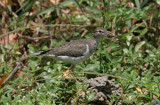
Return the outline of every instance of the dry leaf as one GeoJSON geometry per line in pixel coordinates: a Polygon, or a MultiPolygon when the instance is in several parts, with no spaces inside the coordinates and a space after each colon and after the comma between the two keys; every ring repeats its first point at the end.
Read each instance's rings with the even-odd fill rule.
{"type": "Polygon", "coordinates": [[[134,8],[135,7],[133,2],[127,2],[127,7],[132,8],[134,8]]]}
{"type": "Polygon", "coordinates": [[[7,77],[7,73],[6,75],[5,73],[0,81],[0,89],[3,85],[3,84],[7,77]]]}
{"type": "Polygon", "coordinates": [[[132,25],[133,25],[139,20],[136,19],[132,19],[132,25]]]}
{"type": "Polygon", "coordinates": [[[17,36],[17,34],[12,33],[12,34],[5,36],[4,37],[0,39],[0,44],[3,44],[5,46],[7,44],[15,43],[16,40],[15,39],[17,36]]]}
{"type": "Polygon", "coordinates": [[[136,88],[137,92],[142,94],[142,90],[140,88],[136,88]]]}
{"type": "Polygon", "coordinates": [[[67,79],[71,77],[71,75],[69,73],[70,70],[62,70],[62,71],[64,78],[66,78],[67,79]]]}
{"type": "Polygon", "coordinates": [[[13,0],[1,0],[2,3],[7,6],[8,5],[17,5],[11,1],[13,0]]]}
{"type": "Polygon", "coordinates": [[[59,4],[61,0],[51,0],[49,1],[55,5],[58,5],[59,4]]]}

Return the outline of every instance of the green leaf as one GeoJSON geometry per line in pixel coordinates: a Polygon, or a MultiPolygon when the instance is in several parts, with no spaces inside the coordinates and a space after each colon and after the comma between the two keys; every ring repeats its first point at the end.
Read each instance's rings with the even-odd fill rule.
{"type": "Polygon", "coordinates": [[[126,48],[124,48],[123,51],[125,54],[129,52],[130,51],[126,48]]]}
{"type": "Polygon", "coordinates": [[[30,51],[28,52],[32,54],[35,53],[34,46],[32,44],[28,44],[27,47],[30,49],[27,51],[30,51]]]}
{"type": "Polygon", "coordinates": [[[132,38],[132,36],[128,36],[126,37],[129,42],[132,38]]]}
{"type": "Polygon", "coordinates": [[[14,54],[18,55],[22,55],[21,54],[19,51],[15,51],[14,54]]]}
{"type": "Polygon", "coordinates": [[[42,11],[40,11],[29,17],[29,20],[31,20],[37,16],[50,12],[55,10],[56,7],[54,6],[51,7],[46,9],[42,11]]]}
{"type": "Polygon", "coordinates": [[[9,50],[10,50],[14,47],[10,44],[6,44],[8,45],[5,45],[5,48],[9,50]]]}
{"type": "Polygon", "coordinates": [[[144,27],[146,26],[142,23],[138,23],[140,24],[137,24],[133,26],[132,27],[130,32],[134,32],[136,30],[140,27],[144,27]]]}
{"type": "Polygon", "coordinates": [[[155,0],[155,1],[159,6],[160,4],[160,0],[155,0]]]}
{"type": "Polygon", "coordinates": [[[145,43],[145,41],[143,41],[139,42],[138,44],[136,44],[135,48],[135,52],[137,52],[145,43]]]}
{"type": "Polygon", "coordinates": [[[78,0],[74,0],[73,3],[80,9],[83,14],[84,14],[83,9],[82,11],[81,7],[77,1],[78,0]]]}
{"type": "Polygon", "coordinates": [[[86,16],[94,19],[100,22],[103,22],[102,18],[98,15],[94,15],[90,14],[92,15],[88,15],[86,16]]]}
{"type": "Polygon", "coordinates": [[[6,52],[2,44],[1,45],[1,49],[3,54],[7,53],[6,52]]]}
{"type": "Polygon", "coordinates": [[[89,93],[88,100],[89,102],[92,101],[95,95],[95,93],[91,93],[90,95],[89,93]]]}
{"type": "Polygon", "coordinates": [[[16,13],[19,12],[21,10],[23,10],[20,14],[19,16],[22,16],[23,14],[27,13],[34,3],[38,0],[28,0],[22,7],[16,11],[16,13]],[[24,10],[23,9],[24,9],[24,10]]]}
{"type": "Polygon", "coordinates": [[[60,7],[65,7],[69,5],[73,4],[73,0],[69,0],[65,1],[59,4],[60,7]]]}
{"type": "Polygon", "coordinates": [[[87,68],[84,68],[84,71],[94,72],[98,70],[99,64],[98,63],[96,64],[89,64],[85,67],[87,68]]]}
{"type": "Polygon", "coordinates": [[[132,38],[132,36],[128,35],[130,36],[126,36],[127,40],[126,42],[128,46],[130,45],[130,41],[132,38]]]}
{"type": "Polygon", "coordinates": [[[135,0],[136,7],[139,9],[140,9],[140,4],[139,0],[135,0]]]}
{"type": "Polygon", "coordinates": [[[87,5],[86,10],[97,13],[97,14],[101,14],[101,10],[98,9],[94,7],[90,7],[88,6],[87,5]]]}
{"type": "Polygon", "coordinates": [[[142,29],[140,35],[141,36],[147,33],[148,31],[148,29],[146,27],[143,31],[142,29]]]}
{"type": "Polygon", "coordinates": [[[143,0],[143,2],[141,4],[141,8],[150,1],[148,0],[143,0]]]}

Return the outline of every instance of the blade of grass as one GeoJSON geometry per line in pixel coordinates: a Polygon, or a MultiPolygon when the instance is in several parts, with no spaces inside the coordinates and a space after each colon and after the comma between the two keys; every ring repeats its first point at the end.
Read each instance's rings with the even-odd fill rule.
{"type": "Polygon", "coordinates": [[[136,7],[139,9],[140,9],[140,4],[139,0],[135,0],[136,7]]]}
{"type": "Polygon", "coordinates": [[[36,1],[37,0],[28,0],[21,8],[16,11],[16,13],[23,9],[24,9],[20,14],[19,16],[21,16],[25,14],[25,13],[29,11],[29,10],[36,1]]]}

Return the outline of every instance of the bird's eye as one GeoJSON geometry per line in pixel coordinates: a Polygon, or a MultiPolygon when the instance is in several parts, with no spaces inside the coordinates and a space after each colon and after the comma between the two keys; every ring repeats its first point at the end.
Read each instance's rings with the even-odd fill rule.
{"type": "Polygon", "coordinates": [[[101,30],[99,30],[99,33],[103,33],[103,31],[101,30]]]}

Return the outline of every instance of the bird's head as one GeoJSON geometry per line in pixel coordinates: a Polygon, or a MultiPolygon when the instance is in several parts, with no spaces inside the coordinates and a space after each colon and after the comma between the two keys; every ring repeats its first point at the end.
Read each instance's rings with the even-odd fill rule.
{"type": "Polygon", "coordinates": [[[100,28],[96,28],[94,33],[93,37],[97,38],[106,37],[118,37],[114,35],[105,29],[103,28],[98,27],[100,28]]]}

